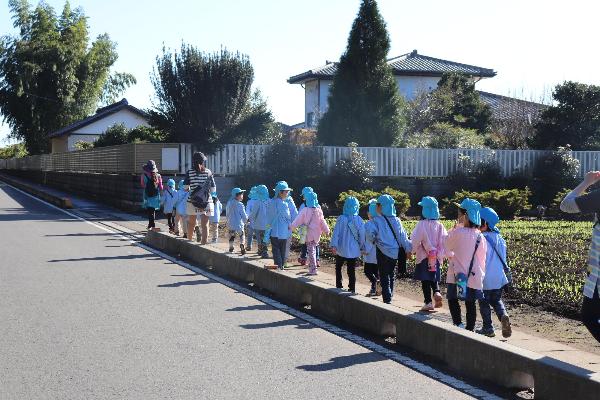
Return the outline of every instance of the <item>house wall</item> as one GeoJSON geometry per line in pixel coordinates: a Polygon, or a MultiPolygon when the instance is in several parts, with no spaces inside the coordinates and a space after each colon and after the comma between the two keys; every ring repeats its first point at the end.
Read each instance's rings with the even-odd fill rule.
{"type": "Polygon", "coordinates": [[[68,151],[68,144],[66,135],[61,137],[56,137],[51,139],[51,152],[54,153],[64,152],[68,151]]]}
{"type": "Polygon", "coordinates": [[[72,151],[76,150],[75,145],[77,142],[81,141],[85,142],[92,143],[97,140],[100,135],[98,134],[94,135],[88,134],[70,134],[72,135],[65,136],[67,148],[62,151],[72,151]]]}
{"type": "Polygon", "coordinates": [[[305,82],[305,122],[309,127],[314,125],[315,118],[319,111],[319,95],[318,91],[319,87],[319,82],[320,81],[316,80],[305,82]]]}
{"type": "Polygon", "coordinates": [[[435,89],[440,78],[438,77],[410,76],[395,76],[396,81],[400,93],[405,99],[409,100],[413,100],[417,94],[424,91],[429,92],[435,89]]]}

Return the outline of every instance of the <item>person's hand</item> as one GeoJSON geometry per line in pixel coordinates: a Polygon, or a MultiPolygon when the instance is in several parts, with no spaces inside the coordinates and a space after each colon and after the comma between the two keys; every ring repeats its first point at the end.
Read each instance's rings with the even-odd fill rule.
{"type": "Polygon", "coordinates": [[[588,172],[587,172],[584,178],[584,182],[589,186],[593,185],[594,184],[600,180],[600,171],[590,171],[588,172]]]}

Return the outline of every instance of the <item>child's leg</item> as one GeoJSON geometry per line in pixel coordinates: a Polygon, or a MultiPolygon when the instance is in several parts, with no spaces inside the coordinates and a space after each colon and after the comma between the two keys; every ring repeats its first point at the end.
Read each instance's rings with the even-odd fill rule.
{"type": "Polygon", "coordinates": [[[341,289],[342,287],[343,289],[342,269],[345,259],[338,255],[336,255],[335,258],[335,263],[336,283],[336,287],[341,289]]]}
{"type": "Polygon", "coordinates": [[[431,282],[429,281],[422,281],[422,290],[424,297],[424,303],[427,304],[432,303],[432,293],[431,282]]]}
{"type": "Polygon", "coordinates": [[[284,262],[284,264],[287,264],[291,248],[291,240],[289,239],[287,239],[285,245],[284,262]]]}
{"type": "Polygon", "coordinates": [[[348,259],[347,262],[347,272],[349,280],[349,289],[351,292],[355,292],[357,290],[355,289],[356,281],[355,270],[358,260],[357,258],[353,259],[348,259]]]}
{"type": "Polygon", "coordinates": [[[282,254],[280,254],[279,239],[271,236],[270,241],[271,241],[272,249],[274,264],[280,267],[283,265],[282,256],[282,254]]]}
{"type": "Polygon", "coordinates": [[[448,304],[452,318],[454,325],[459,325],[462,323],[461,308],[458,299],[448,299],[448,304]]]}
{"type": "Polygon", "coordinates": [[[499,320],[503,317],[508,315],[504,304],[502,300],[502,289],[496,289],[498,290],[493,290],[493,293],[489,302],[490,304],[493,308],[499,320]]]}
{"type": "Polygon", "coordinates": [[[443,298],[441,294],[438,281],[430,281],[430,284],[434,294],[434,307],[437,308],[441,308],[443,305],[443,298]]]}
{"type": "Polygon", "coordinates": [[[466,312],[466,329],[474,332],[476,320],[476,301],[474,300],[467,300],[466,302],[465,300],[466,312]]]}
{"type": "Polygon", "coordinates": [[[377,281],[376,272],[377,264],[365,263],[365,265],[364,269],[365,275],[370,282],[373,288],[377,281]]]}
{"type": "Polygon", "coordinates": [[[175,233],[178,235],[180,231],[180,229],[181,215],[177,213],[175,216],[175,233]]]}
{"type": "Polygon", "coordinates": [[[318,242],[316,245],[316,257],[317,261],[320,261],[320,246],[318,242]]]}
{"type": "Polygon", "coordinates": [[[229,232],[229,252],[233,252],[234,247],[234,243],[236,235],[236,231],[234,230],[229,229],[228,234],[229,232]]]}
{"type": "Polygon", "coordinates": [[[382,290],[382,295],[384,303],[391,303],[391,300],[393,292],[393,287],[394,271],[396,263],[395,259],[388,257],[384,254],[377,248],[377,257],[379,272],[380,279],[382,290]]]}
{"type": "Polygon", "coordinates": [[[239,234],[240,245],[240,249],[242,253],[242,255],[244,255],[246,251],[245,245],[246,243],[246,238],[244,230],[242,228],[242,230],[237,232],[238,236],[239,234]]]}
{"type": "Polygon", "coordinates": [[[281,268],[282,268],[286,265],[287,261],[287,257],[286,255],[289,248],[289,243],[292,242],[288,239],[279,239],[279,249],[281,256],[281,268]]]}
{"type": "Polygon", "coordinates": [[[247,230],[248,230],[246,238],[246,250],[250,251],[252,247],[254,231],[250,225],[248,225],[247,230]]]}
{"type": "Polygon", "coordinates": [[[300,256],[300,260],[306,260],[307,258],[307,244],[305,243],[301,245],[300,256]]]}
{"type": "Polygon", "coordinates": [[[170,232],[174,230],[174,223],[172,222],[172,218],[173,214],[171,213],[167,213],[165,214],[167,221],[167,222],[169,229],[170,232]]]}
{"type": "Polygon", "coordinates": [[[309,273],[312,274],[316,274],[317,272],[316,248],[316,243],[315,241],[311,241],[311,242],[306,243],[307,249],[307,257],[309,269],[309,273]]]}
{"type": "Polygon", "coordinates": [[[210,229],[212,233],[211,240],[213,243],[217,243],[218,241],[218,239],[219,227],[217,222],[211,222],[210,225],[210,229]]]}
{"type": "Polygon", "coordinates": [[[492,331],[493,327],[491,313],[491,309],[489,301],[490,297],[490,291],[486,290],[484,293],[484,298],[479,301],[480,314],[482,319],[482,331],[492,331]]]}
{"type": "Polygon", "coordinates": [[[156,210],[152,207],[148,207],[147,210],[149,222],[148,227],[149,229],[154,228],[155,228],[155,214],[156,210]]]}

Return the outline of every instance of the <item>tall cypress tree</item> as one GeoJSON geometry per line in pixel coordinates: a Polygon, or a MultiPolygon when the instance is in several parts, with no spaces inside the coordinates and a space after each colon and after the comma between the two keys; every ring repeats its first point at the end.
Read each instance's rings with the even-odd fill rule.
{"type": "Polygon", "coordinates": [[[390,42],[385,23],[379,11],[375,0],[362,0],[360,9],[351,29],[346,50],[340,59],[329,97],[329,108],[318,123],[318,138],[325,145],[345,145],[350,142],[355,142],[362,146],[390,146],[400,134],[402,123],[400,109],[402,101],[391,68],[387,63],[390,42]]]}

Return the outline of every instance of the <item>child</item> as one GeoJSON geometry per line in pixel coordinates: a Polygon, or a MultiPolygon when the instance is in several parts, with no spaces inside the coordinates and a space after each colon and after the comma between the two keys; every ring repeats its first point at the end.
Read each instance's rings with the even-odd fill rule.
{"type": "Polygon", "coordinates": [[[274,189],[275,193],[275,197],[269,202],[268,215],[268,220],[271,221],[267,228],[269,232],[266,234],[266,238],[270,238],[275,266],[280,270],[284,270],[286,261],[286,253],[290,236],[290,225],[292,221],[291,210],[288,199],[291,190],[285,181],[279,181],[274,189]]]}
{"type": "MultiPolygon", "coordinates": [[[[376,256],[376,247],[374,242],[367,237],[365,240],[365,249],[363,257],[365,274],[371,283],[371,289],[367,296],[377,296],[381,295],[381,285],[379,281],[379,274],[376,256]]],[[[368,216],[369,221],[365,222],[365,231],[368,231],[373,223],[372,220],[377,214],[377,199],[372,199],[369,201],[368,216]]]]}
{"type": "Polygon", "coordinates": [[[251,217],[254,206],[257,201],[256,191],[257,187],[253,186],[250,191],[248,196],[248,200],[246,206],[246,211],[249,218],[248,223],[246,241],[246,250],[251,251],[253,240],[254,234],[252,226],[252,221],[251,217]]]}
{"type": "Polygon", "coordinates": [[[464,328],[461,317],[461,308],[458,300],[465,300],[466,314],[466,329],[471,331],[475,329],[476,315],[476,300],[483,299],[483,281],[486,263],[487,242],[483,238],[479,229],[481,222],[480,212],[481,208],[480,203],[475,200],[467,198],[459,206],[458,219],[455,227],[449,231],[444,244],[446,255],[450,260],[447,276],[447,297],[453,322],[456,326],[464,328]]]}
{"type": "Polygon", "coordinates": [[[178,200],[178,194],[175,188],[175,182],[172,178],[167,181],[167,187],[163,193],[163,211],[167,219],[169,229],[169,233],[175,234],[175,222],[174,209],[176,204],[178,200]]]}
{"type": "MultiPolygon", "coordinates": [[[[298,259],[298,263],[303,266],[306,264],[307,255],[306,236],[307,230],[305,226],[299,226],[298,233],[300,238],[300,242],[301,246],[300,255],[298,259]]],[[[306,206],[306,194],[313,191],[312,187],[303,187],[301,195],[302,202],[298,208],[299,214],[306,206]]],[[[319,251],[317,245],[317,260],[319,251]]]]}
{"type": "Polygon", "coordinates": [[[349,285],[348,291],[356,293],[355,285],[356,281],[355,274],[355,270],[357,263],[365,244],[365,234],[364,221],[358,216],[359,206],[358,200],[354,197],[350,196],[345,201],[343,211],[343,215],[339,216],[336,222],[330,243],[331,251],[335,255],[336,283],[337,288],[343,288],[342,273],[342,267],[346,262],[349,285]]]}
{"type": "Polygon", "coordinates": [[[153,160],[149,160],[143,167],[143,173],[140,180],[141,186],[143,189],[143,203],[142,207],[147,211],[149,220],[147,229],[151,230],[160,231],[155,225],[155,218],[156,210],[160,210],[161,200],[160,193],[164,190],[161,176],[158,172],[155,162],[153,160]]]}
{"type": "MultiPolygon", "coordinates": [[[[291,217],[290,224],[298,215],[298,210],[296,206],[292,196],[288,194],[288,195],[285,201],[288,206],[290,213],[290,219],[291,217]]],[[[286,248],[284,258],[284,266],[287,267],[287,261],[289,258],[291,247],[291,241],[289,238],[286,242],[286,248]]],[[[277,183],[281,183],[283,185],[288,186],[287,181],[281,181],[277,183]]]]}
{"type": "Polygon", "coordinates": [[[209,217],[210,229],[212,231],[212,235],[211,242],[216,244],[218,241],[219,233],[219,229],[220,215],[221,217],[223,207],[222,204],[218,198],[216,192],[212,192],[212,199],[214,206],[214,211],[213,215],[209,217]]]}
{"type": "Polygon", "coordinates": [[[179,235],[179,233],[183,231],[183,237],[186,238],[187,226],[187,219],[186,210],[187,200],[189,195],[189,191],[185,190],[185,182],[183,179],[178,182],[177,201],[175,206],[176,210],[176,214],[175,235],[179,235]],[[181,224],[182,230],[180,231],[180,226],[181,224]]]}
{"type": "Polygon", "coordinates": [[[376,255],[384,303],[390,304],[392,299],[394,286],[394,270],[399,257],[400,250],[402,249],[407,253],[411,252],[412,246],[403,227],[402,222],[396,217],[395,202],[391,196],[387,195],[381,195],[377,200],[377,206],[376,210],[378,215],[374,217],[366,233],[368,238],[376,245],[376,255]]]}
{"type": "Polygon", "coordinates": [[[487,243],[486,266],[483,284],[484,299],[479,300],[480,312],[482,318],[483,326],[477,333],[491,337],[495,336],[491,313],[491,308],[493,308],[502,325],[502,334],[506,339],[512,335],[512,330],[509,318],[502,300],[502,295],[503,287],[509,283],[507,275],[508,267],[506,261],[506,244],[496,225],[500,220],[498,214],[491,208],[485,207],[480,210],[481,222],[481,230],[487,243]]]}
{"type": "Polygon", "coordinates": [[[414,254],[416,253],[416,264],[414,279],[422,281],[422,289],[424,296],[424,305],[420,311],[429,312],[442,307],[442,296],[440,292],[439,285],[441,272],[440,267],[443,255],[442,245],[448,233],[439,220],[440,216],[437,199],[428,196],[422,198],[421,202],[417,203],[422,207],[422,218],[415,227],[411,235],[411,242],[414,254]],[[435,301],[435,306],[432,300],[432,294],[435,301]]]}
{"type": "Polygon", "coordinates": [[[256,202],[251,211],[247,214],[250,222],[250,226],[255,234],[258,244],[257,254],[264,259],[268,258],[267,249],[267,245],[265,242],[265,233],[267,228],[268,222],[269,190],[265,185],[260,185],[256,187],[256,202]]]}
{"type": "Polygon", "coordinates": [[[236,236],[238,236],[240,240],[240,246],[241,254],[245,255],[246,252],[245,247],[245,237],[244,228],[248,219],[243,202],[243,193],[246,191],[239,188],[234,188],[231,192],[231,197],[227,203],[226,207],[227,223],[229,234],[229,252],[231,253],[235,250],[233,245],[236,236]]]}
{"type": "Polygon", "coordinates": [[[309,275],[317,275],[317,266],[316,249],[322,234],[329,234],[330,230],[325,220],[323,213],[318,204],[317,194],[312,191],[304,194],[305,206],[301,210],[299,214],[292,223],[290,229],[294,229],[300,226],[306,226],[307,230],[305,244],[306,242],[309,268],[309,275]]]}

